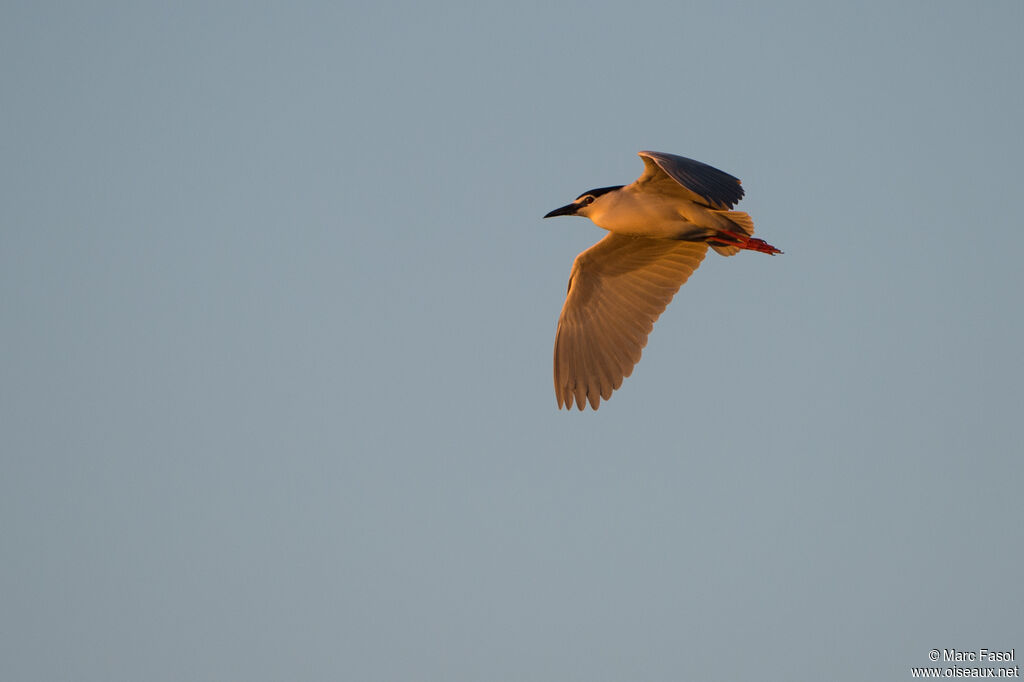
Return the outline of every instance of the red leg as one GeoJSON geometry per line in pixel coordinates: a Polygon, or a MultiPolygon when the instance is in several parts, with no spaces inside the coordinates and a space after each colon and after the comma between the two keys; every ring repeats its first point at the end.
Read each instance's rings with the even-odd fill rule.
{"type": "Polygon", "coordinates": [[[716,235],[705,240],[711,244],[727,246],[736,246],[740,248],[773,255],[783,253],[782,251],[762,240],[731,231],[719,230],[716,235]]]}

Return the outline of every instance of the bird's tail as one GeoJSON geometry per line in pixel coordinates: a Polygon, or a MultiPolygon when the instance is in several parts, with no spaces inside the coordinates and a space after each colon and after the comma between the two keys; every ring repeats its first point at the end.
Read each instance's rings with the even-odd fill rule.
{"type": "MultiPolygon", "coordinates": [[[[753,220],[748,213],[739,211],[717,210],[713,212],[725,218],[738,229],[736,231],[748,237],[752,236],[754,232],[753,220]]],[[[737,245],[733,240],[732,243],[725,243],[717,242],[712,239],[708,241],[709,245],[718,253],[723,256],[730,256],[734,255],[740,251],[741,247],[737,245]]]]}
{"type": "Polygon", "coordinates": [[[717,232],[704,240],[716,251],[723,256],[730,256],[744,249],[766,253],[771,255],[782,253],[782,251],[760,239],[752,237],[753,231],[753,222],[749,215],[743,212],[723,211],[715,211],[726,218],[738,229],[725,229],[719,228],[717,232]]]}

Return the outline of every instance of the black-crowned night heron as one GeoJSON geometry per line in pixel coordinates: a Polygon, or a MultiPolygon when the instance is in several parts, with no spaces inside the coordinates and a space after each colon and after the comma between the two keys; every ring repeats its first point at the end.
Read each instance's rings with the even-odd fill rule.
{"type": "Polygon", "coordinates": [[[640,151],[645,167],[643,175],[630,185],[599,188],[584,192],[573,202],[543,216],[582,215],[610,232],[602,240],[576,257],[571,271],[567,296],[559,318],[554,350],[554,382],[558,406],[583,408],[588,400],[594,410],[632,373],[655,321],[704,257],[708,246],[727,257],[746,249],[771,254],[782,252],[760,239],[753,238],[753,221],[747,213],[729,210],[745,195],[738,178],[692,159],[666,153],[640,151]]]}

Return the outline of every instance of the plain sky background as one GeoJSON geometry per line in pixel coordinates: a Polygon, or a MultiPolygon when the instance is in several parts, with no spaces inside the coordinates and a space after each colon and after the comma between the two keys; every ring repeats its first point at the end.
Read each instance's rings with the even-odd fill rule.
{"type": "Polygon", "coordinates": [[[932,648],[1024,650],[1024,436],[1021,186],[1024,182],[1024,4],[1017,2],[737,3],[471,2],[399,3],[6,2],[0,12],[0,449],[0,679],[13,681],[350,680],[538,681],[907,679],[932,648]],[[742,177],[758,232],[786,255],[709,256],[659,321],[635,373],[597,413],[558,412],[551,382],[551,345],[573,257],[605,234],[585,219],[540,219],[588,188],[632,182],[642,171],[641,148],[689,155],[742,177]]]}

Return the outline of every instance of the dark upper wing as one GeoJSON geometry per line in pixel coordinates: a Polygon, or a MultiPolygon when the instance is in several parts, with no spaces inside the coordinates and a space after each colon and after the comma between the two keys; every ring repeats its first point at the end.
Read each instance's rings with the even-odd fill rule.
{"type": "Polygon", "coordinates": [[[636,181],[637,185],[661,185],[663,189],[667,182],[673,181],[679,185],[690,200],[718,209],[729,209],[742,199],[744,191],[738,178],[706,164],[687,158],[671,154],[649,151],[638,152],[645,164],[645,173],[636,181]]]}
{"type": "Polygon", "coordinates": [[[639,359],[653,325],[678,290],[704,258],[707,247],[705,243],[626,236],[611,233],[576,258],[570,276],[569,291],[559,318],[554,350],[554,385],[559,406],[572,407],[574,400],[581,411],[588,400],[596,410],[602,397],[607,400],[632,371],[639,359]]]}

